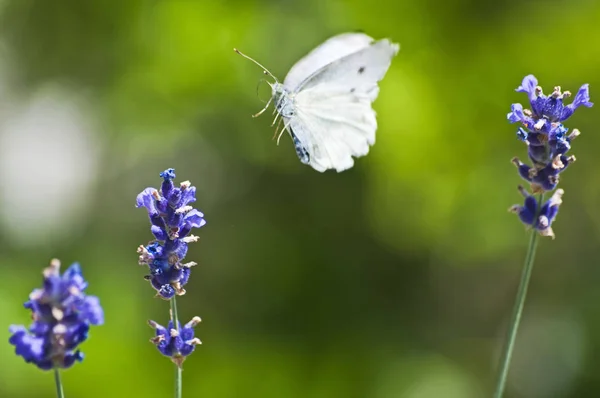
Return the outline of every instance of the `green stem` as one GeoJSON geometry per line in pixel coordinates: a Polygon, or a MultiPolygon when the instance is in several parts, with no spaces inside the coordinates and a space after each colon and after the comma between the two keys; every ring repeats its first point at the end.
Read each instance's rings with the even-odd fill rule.
{"type": "MultiPolygon", "coordinates": [[[[182,371],[181,367],[176,364],[175,367],[175,398],[182,398],[182,371]]],[[[179,323],[177,310],[176,299],[175,295],[170,301],[171,315],[174,327],[179,331],[179,323]]]]}
{"type": "MultiPolygon", "coordinates": [[[[535,228],[531,232],[530,241],[523,268],[511,319],[508,332],[507,340],[501,357],[499,375],[494,396],[494,398],[502,398],[505,389],[510,363],[518,329],[523,311],[524,306],[533,266],[537,247],[539,234],[535,228]]],[[[538,196],[538,213],[543,203],[543,193],[538,196]]]]}
{"type": "Polygon", "coordinates": [[[64,394],[60,375],[59,370],[58,368],[54,368],[54,376],[56,387],[57,394],[57,398],[64,398],[64,394]]]}

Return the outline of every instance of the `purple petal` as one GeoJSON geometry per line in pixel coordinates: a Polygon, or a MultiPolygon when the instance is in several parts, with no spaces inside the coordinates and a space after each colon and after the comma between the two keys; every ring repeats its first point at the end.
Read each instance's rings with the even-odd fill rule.
{"type": "Polygon", "coordinates": [[[588,100],[590,100],[589,89],[589,84],[585,84],[581,86],[572,103],[565,107],[562,112],[560,117],[560,121],[563,121],[569,118],[579,106],[593,107],[593,103],[588,100]]]}
{"type": "Polygon", "coordinates": [[[151,213],[157,213],[157,210],[154,197],[154,193],[156,192],[156,188],[145,188],[141,193],[137,195],[136,200],[136,207],[146,207],[150,215],[151,213]]]}
{"type": "Polygon", "coordinates": [[[87,296],[85,299],[81,308],[82,316],[85,319],[92,325],[102,325],[104,322],[104,315],[103,310],[100,304],[99,298],[95,296],[87,296]]]}
{"type": "Polygon", "coordinates": [[[518,103],[516,103],[511,105],[511,112],[507,114],[507,119],[512,123],[523,121],[525,118],[522,105],[518,103]]]}
{"type": "Polygon", "coordinates": [[[206,223],[205,219],[203,218],[204,214],[196,209],[194,209],[186,213],[186,214],[183,220],[184,225],[191,229],[192,228],[199,228],[205,225],[206,223]]]}
{"type": "Polygon", "coordinates": [[[529,98],[530,102],[534,101],[536,97],[536,93],[535,93],[538,82],[534,75],[527,75],[523,80],[521,86],[520,86],[515,90],[518,92],[523,92],[527,93],[529,98]]]}

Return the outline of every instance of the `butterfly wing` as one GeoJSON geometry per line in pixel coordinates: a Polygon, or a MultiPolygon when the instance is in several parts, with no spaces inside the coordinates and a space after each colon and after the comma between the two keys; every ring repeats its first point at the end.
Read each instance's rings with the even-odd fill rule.
{"type": "Polygon", "coordinates": [[[294,144],[299,157],[303,153],[303,163],[308,164],[316,170],[322,172],[329,169],[334,169],[339,172],[351,168],[354,164],[353,157],[359,157],[367,154],[370,146],[374,144],[377,125],[375,114],[371,107],[371,101],[369,96],[365,95],[360,96],[350,95],[344,90],[335,92],[329,89],[326,96],[316,92],[310,105],[297,107],[294,116],[286,120],[286,127],[294,139],[294,144]]]}
{"type": "Polygon", "coordinates": [[[353,157],[359,157],[367,154],[370,146],[374,144],[377,126],[376,115],[371,105],[378,95],[378,82],[383,78],[389,67],[392,59],[399,50],[399,46],[385,39],[376,42],[365,48],[336,60],[315,72],[301,83],[293,94],[295,115],[286,120],[286,126],[296,137],[308,154],[310,166],[319,171],[334,169],[339,172],[351,168],[354,163],[353,157]]]}
{"type": "Polygon", "coordinates": [[[308,77],[325,66],[336,60],[345,56],[356,52],[369,46],[374,40],[368,35],[361,33],[344,33],[335,36],[327,40],[297,62],[288,73],[283,84],[288,90],[293,91],[308,77]]]}

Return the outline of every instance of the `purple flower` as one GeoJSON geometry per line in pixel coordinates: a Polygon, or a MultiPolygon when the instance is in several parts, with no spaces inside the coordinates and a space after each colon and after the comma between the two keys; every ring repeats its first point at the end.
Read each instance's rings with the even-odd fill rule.
{"type": "Polygon", "coordinates": [[[166,328],[157,323],[152,320],[148,321],[149,325],[156,330],[156,334],[150,341],[157,346],[158,350],[164,355],[170,357],[173,362],[180,368],[186,357],[194,351],[196,345],[201,344],[201,340],[194,336],[194,327],[200,323],[201,319],[196,316],[189,322],[182,327],[179,322],[177,329],[174,328],[172,319],[166,328]]]}
{"type": "Polygon", "coordinates": [[[83,355],[77,348],[79,344],[87,339],[90,325],[101,325],[104,321],[103,310],[96,296],[86,296],[84,292],[87,287],[87,283],[83,277],[79,264],[74,263],[60,276],[60,261],[55,259],[51,261],[50,266],[43,271],[44,279],[42,288],[33,290],[24,306],[32,311],[33,322],[28,329],[21,325],[12,325],[9,329],[11,336],[8,342],[15,346],[16,355],[22,356],[27,363],[34,363],[39,369],[46,370],[57,368],[69,368],[77,361],[82,361],[83,355]]]}
{"type": "Polygon", "coordinates": [[[533,166],[526,165],[517,160],[512,160],[517,166],[521,177],[532,184],[532,192],[550,191],[556,188],[559,173],[565,170],[567,166],[575,160],[574,156],[568,156],[564,155],[571,149],[572,140],[581,134],[578,129],[573,129],[571,133],[567,135],[569,130],[561,123],[573,114],[576,108],[583,106],[589,107],[593,105],[589,100],[589,85],[585,84],[581,87],[572,103],[565,106],[562,100],[570,96],[570,92],[561,92],[560,87],[555,87],[551,95],[545,96],[539,86],[536,78],[532,75],[528,75],[523,80],[521,85],[515,91],[528,94],[531,110],[523,108],[521,104],[512,104],[511,112],[507,114],[507,119],[512,123],[520,122],[523,126],[518,128],[517,138],[526,144],[528,148],[528,156],[533,166]]]}
{"type": "MultiPolygon", "coordinates": [[[[515,90],[518,92],[523,92],[527,93],[531,107],[532,113],[532,117],[536,120],[544,118],[552,122],[562,122],[569,118],[579,106],[591,107],[594,104],[589,101],[589,84],[582,85],[572,103],[566,106],[564,105],[563,100],[571,95],[569,91],[562,92],[559,86],[555,87],[551,95],[545,96],[534,75],[528,75],[523,80],[521,85],[515,90]]],[[[513,109],[508,118],[512,122],[516,122],[517,117],[513,109]]],[[[513,108],[521,105],[519,104],[513,104],[513,108]]]]}
{"type": "Polygon", "coordinates": [[[531,195],[521,186],[517,187],[525,199],[524,205],[514,205],[509,208],[509,211],[517,214],[522,222],[526,225],[534,228],[543,236],[549,236],[554,239],[555,236],[551,226],[557,215],[559,207],[562,203],[562,197],[565,192],[561,189],[557,189],[548,201],[545,202],[540,209],[537,199],[531,195]]]}
{"type": "Polygon", "coordinates": [[[179,187],[175,187],[172,181],[175,177],[175,170],[171,168],[159,174],[163,179],[160,190],[152,188],[147,188],[138,195],[136,201],[136,207],[146,207],[151,225],[151,231],[156,239],[147,245],[138,247],[139,259],[139,264],[148,266],[150,273],[145,277],[156,291],[157,295],[165,299],[170,299],[175,295],[182,295],[186,293],[183,287],[189,280],[192,266],[197,264],[193,262],[181,263],[187,253],[189,243],[197,241],[198,237],[189,234],[193,228],[199,228],[206,224],[203,213],[193,208],[189,204],[196,201],[195,195],[196,189],[189,181],[182,182],[179,187]]]}
{"type": "Polygon", "coordinates": [[[576,160],[575,156],[566,154],[571,148],[573,140],[580,135],[579,130],[573,129],[570,134],[568,129],[562,123],[570,117],[579,106],[590,107],[594,105],[590,101],[589,84],[582,85],[571,104],[565,105],[563,100],[571,95],[569,91],[561,92],[561,87],[555,87],[552,93],[548,96],[544,95],[542,89],[533,75],[528,75],[523,80],[521,84],[515,91],[527,93],[531,109],[524,109],[521,104],[516,103],[511,105],[511,111],[507,115],[508,121],[512,123],[520,122],[523,127],[519,127],[517,131],[517,138],[527,145],[527,151],[531,166],[522,162],[516,157],[511,160],[517,168],[520,177],[530,183],[531,190],[533,194],[556,190],[550,199],[543,204],[527,192],[523,187],[519,186],[519,190],[525,198],[524,206],[514,205],[509,210],[517,214],[523,223],[536,229],[541,235],[555,237],[551,225],[555,218],[564,193],[563,189],[556,189],[559,182],[559,176],[566,168],[576,160]]]}
{"type": "Polygon", "coordinates": [[[551,191],[555,189],[559,181],[559,174],[567,168],[572,163],[577,159],[573,156],[568,157],[559,154],[550,162],[542,168],[531,167],[523,163],[516,157],[512,159],[513,164],[517,167],[520,176],[525,180],[531,183],[531,186],[533,193],[541,193],[547,191],[551,191]]]}

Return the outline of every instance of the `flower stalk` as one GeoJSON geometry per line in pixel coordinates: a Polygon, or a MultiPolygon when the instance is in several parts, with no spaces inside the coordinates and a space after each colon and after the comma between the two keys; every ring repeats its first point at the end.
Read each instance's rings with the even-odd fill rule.
{"type": "MultiPolygon", "coordinates": [[[[175,398],[182,398],[182,367],[175,364],[175,398]]],[[[176,302],[176,297],[173,297],[170,301],[170,306],[171,318],[174,325],[179,325],[178,314],[176,302]]],[[[179,330],[176,331],[179,333],[179,330]]]]}
{"type": "MultiPolygon", "coordinates": [[[[534,229],[530,233],[530,238],[527,252],[521,276],[508,332],[507,340],[502,355],[500,362],[499,376],[494,396],[494,398],[502,398],[506,384],[509,368],[515,343],[516,337],[523,311],[534,262],[537,249],[539,234],[534,229]]],[[[539,197],[539,203],[543,203],[543,193],[539,197]]]]}
{"type": "Polygon", "coordinates": [[[59,370],[60,369],[54,368],[54,376],[56,387],[57,394],[57,398],[64,398],[64,393],[59,370]]]}

